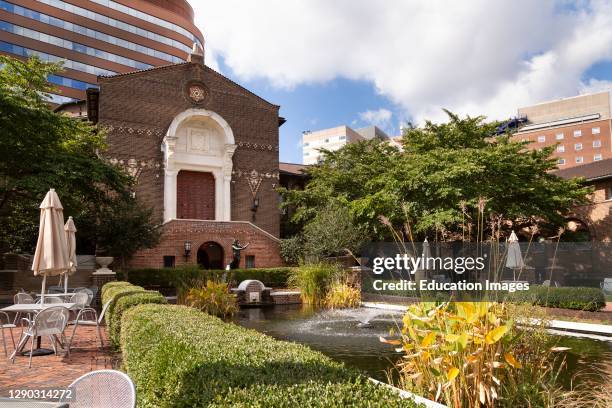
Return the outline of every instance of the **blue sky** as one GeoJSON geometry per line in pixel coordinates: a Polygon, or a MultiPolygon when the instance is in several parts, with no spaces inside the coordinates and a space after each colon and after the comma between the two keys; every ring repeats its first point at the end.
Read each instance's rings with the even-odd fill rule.
{"type": "Polygon", "coordinates": [[[377,124],[391,135],[399,134],[399,126],[408,119],[418,125],[427,120],[444,121],[443,107],[463,115],[484,115],[492,119],[504,119],[515,115],[518,107],[553,99],[612,89],[612,0],[512,0],[464,0],[460,2],[439,0],[260,0],[254,3],[237,0],[199,0],[190,2],[195,9],[196,23],[204,33],[207,64],[269,101],[281,106],[280,114],[288,120],[280,129],[280,160],[288,162],[301,162],[300,138],[303,130],[317,130],[344,124],[355,127],[377,124]]]}
{"type": "Polygon", "coordinates": [[[397,107],[385,97],[377,93],[374,87],[370,82],[337,78],[324,83],[310,84],[301,85],[291,89],[278,88],[273,86],[265,79],[242,81],[233,74],[221,59],[219,67],[224,74],[270,102],[281,106],[280,113],[287,121],[280,129],[280,160],[284,162],[300,163],[302,159],[301,142],[302,132],[306,130],[318,130],[345,124],[355,128],[371,125],[370,121],[363,120],[358,114],[373,110],[386,109],[393,112],[392,120],[377,124],[390,135],[399,135],[399,121],[392,121],[399,116],[397,107]]]}

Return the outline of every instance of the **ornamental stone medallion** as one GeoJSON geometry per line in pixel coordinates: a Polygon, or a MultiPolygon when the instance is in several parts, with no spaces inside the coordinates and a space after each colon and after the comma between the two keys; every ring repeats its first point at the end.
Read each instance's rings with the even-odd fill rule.
{"type": "Polygon", "coordinates": [[[191,81],[186,84],[185,90],[185,95],[188,100],[192,103],[196,105],[201,105],[205,102],[207,98],[209,93],[205,85],[197,81],[191,81]]]}
{"type": "Polygon", "coordinates": [[[199,103],[204,100],[205,96],[205,92],[203,88],[201,86],[195,85],[191,85],[189,88],[189,96],[194,102],[199,103]]]}

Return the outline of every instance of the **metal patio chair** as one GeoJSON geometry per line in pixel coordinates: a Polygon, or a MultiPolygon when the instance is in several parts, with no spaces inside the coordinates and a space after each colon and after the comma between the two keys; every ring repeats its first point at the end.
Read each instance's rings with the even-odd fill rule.
{"type": "Polygon", "coordinates": [[[9,315],[5,312],[0,312],[0,329],[2,337],[3,345],[4,349],[5,357],[8,357],[8,353],[6,344],[7,340],[5,336],[5,329],[9,330],[13,346],[15,348],[15,344],[14,337],[12,329],[17,327],[15,324],[11,322],[9,315]],[[5,322],[2,322],[4,318],[5,322]]]}
{"type": "MultiPolygon", "coordinates": [[[[29,294],[24,292],[17,292],[19,293],[15,294],[13,300],[15,305],[16,304],[32,304],[36,303],[34,298],[29,294]]],[[[22,314],[21,312],[17,312],[14,317],[13,324],[16,326],[19,321],[22,314]]],[[[27,316],[31,321],[31,315],[28,312],[27,316]]]]}
{"type": "Polygon", "coordinates": [[[96,326],[96,335],[101,347],[103,347],[103,342],[100,330],[98,316],[96,310],[89,306],[92,299],[93,298],[89,296],[93,293],[88,289],[87,289],[74,293],[68,301],[70,303],[76,303],[73,311],[76,315],[74,320],[70,321],[69,323],[74,325],[68,344],[68,349],[70,348],[76,332],[77,326],[82,325],[96,326]]]}
{"type": "MultiPolygon", "coordinates": [[[[51,340],[52,347],[57,356],[57,351],[56,342],[63,346],[63,342],[59,339],[64,337],[64,331],[69,319],[69,310],[62,306],[54,306],[40,311],[29,323],[27,328],[23,332],[21,338],[13,356],[12,361],[14,363],[17,352],[23,348],[27,344],[28,338],[31,338],[29,362],[29,367],[31,367],[32,359],[32,354],[35,338],[46,336],[51,340]]],[[[67,351],[69,356],[69,348],[67,351]]]]}
{"type": "Polygon", "coordinates": [[[83,375],[73,382],[68,388],[74,391],[75,399],[63,399],[59,401],[69,403],[70,408],[134,408],[136,405],[136,391],[133,383],[129,377],[123,372],[114,370],[98,370],[83,375]]]}

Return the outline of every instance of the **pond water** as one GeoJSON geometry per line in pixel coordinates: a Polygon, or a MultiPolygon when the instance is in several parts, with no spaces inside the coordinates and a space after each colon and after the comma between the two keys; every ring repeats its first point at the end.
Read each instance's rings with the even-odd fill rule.
{"type": "MultiPolygon", "coordinates": [[[[400,356],[391,346],[379,342],[379,336],[388,336],[391,329],[397,331],[401,324],[402,313],[398,312],[366,308],[318,311],[303,305],[288,305],[263,308],[244,308],[234,317],[234,321],[242,326],[254,329],[275,338],[304,344],[348,365],[361,369],[374,378],[384,381],[388,380],[388,373],[400,356]]],[[[562,336],[555,336],[559,346],[571,347],[567,355],[568,368],[563,376],[564,382],[568,385],[574,373],[597,366],[612,373],[612,341],[604,341],[562,336]]]]}

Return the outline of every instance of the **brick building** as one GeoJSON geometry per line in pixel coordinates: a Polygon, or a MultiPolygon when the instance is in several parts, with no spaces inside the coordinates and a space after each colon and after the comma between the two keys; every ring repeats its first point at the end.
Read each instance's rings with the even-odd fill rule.
{"type": "Polygon", "coordinates": [[[521,127],[514,137],[525,140],[532,142],[529,147],[535,149],[556,145],[554,155],[557,159],[559,169],[565,169],[612,158],[612,137],[610,99],[609,91],[599,93],[577,96],[520,108],[518,110],[518,117],[526,121],[526,125],[521,127]]]}
{"type": "Polygon", "coordinates": [[[555,172],[556,175],[568,179],[576,177],[582,177],[586,179],[587,184],[592,186],[594,190],[590,198],[590,203],[573,209],[571,214],[568,215],[568,225],[570,229],[585,228],[593,241],[606,242],[612,242],[612,159],[604,160],[555,172]]]}
{"type": "Polygon", "coordinates": [[[271,104],[204,65],[203,51],[196,45],[187,62],[116,75],[99,77],[99,89],[88,90],[88,116],[107,132],[107,159],[123,167],[137,180],[135,195],[153,209],[155,217],[163,226],[161,243],[155,248],[141,251],[131,259],[131,267],[159,267],[198,263],[207,268],[222,268],[230,263],[232,256],[231,244],[234,239],[249,245],[242,253],[241,267],[261,267],[282,265],[278,248],[280,216],[278,195],[275,190],[279,182],[279,163],[278,159],[279,127],[285,121],[278,116],[279,106],[271,104]]]}

